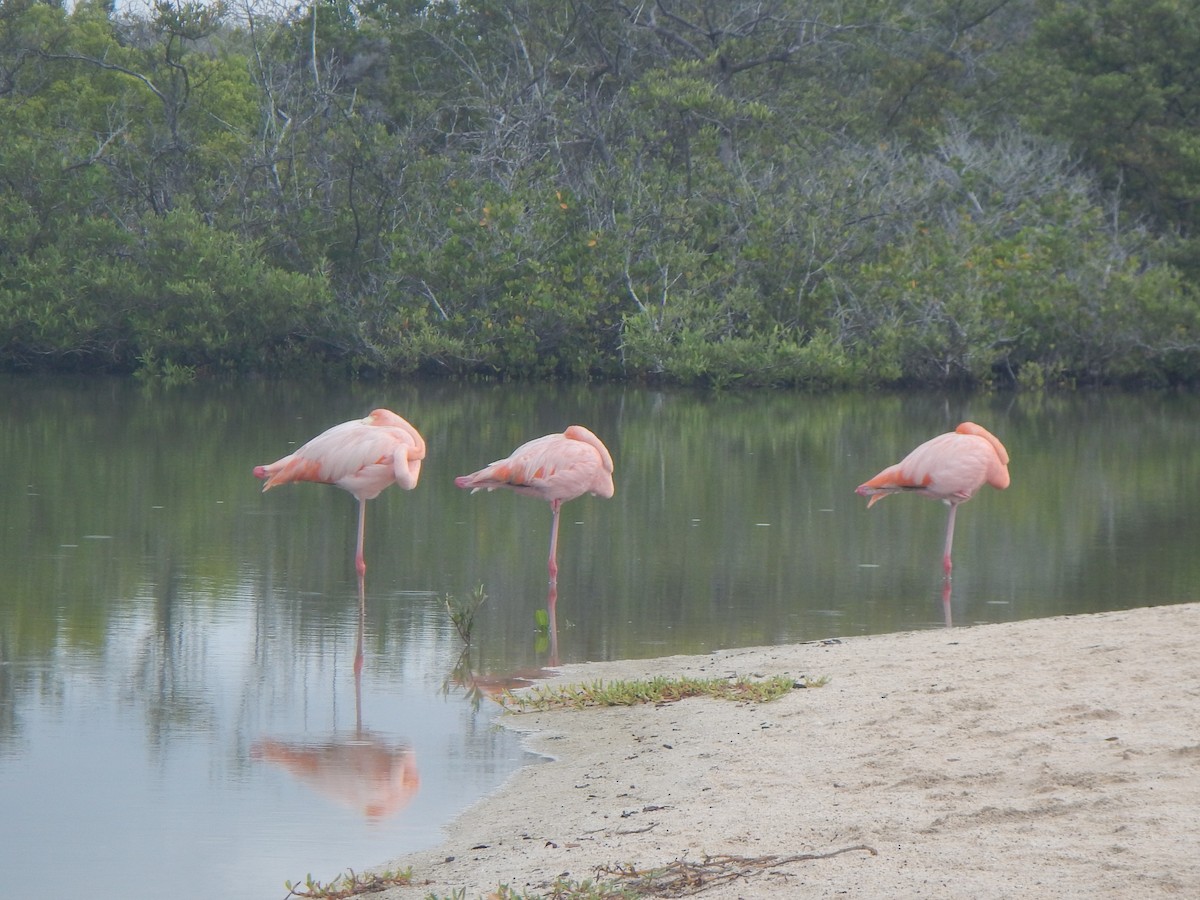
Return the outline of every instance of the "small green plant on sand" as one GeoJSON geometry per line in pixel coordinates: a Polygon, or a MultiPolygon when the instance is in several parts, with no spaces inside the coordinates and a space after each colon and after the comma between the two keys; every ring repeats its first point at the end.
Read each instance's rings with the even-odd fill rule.
{"type": "Polygon", "coordinates": [[[297,885],[289,881],[284,882],[289,894],[283,900],[294,898],[314,898],[314,900],[337,900],[382,891],[389,887],[411,885],[413,871],[409,868],[401,871],[389,871],[360,875],[351,870],[335,878],[327,884],[323,884],[316,880],[309,874],[302,885],[297,885]]]}
{"type": "Polygon", "coordinates": [[[757,702],[766,702],[778,698],[797,687],[817,687],[825,684],[828,679],[797,680],[790,676],[781,675],[759,680],[714,678],[710,679],[655,677],[647,680],[598,682],[588,684],[539,686],[519,693],[507,692],[500,699],[506,709],[519,712],[566,708],[577,709],[602,706],[626,706],[642,703],[660,704],[674,702],[691,697],[706,697],[757,702]]]}
{"type": "Polygon", "coordinates": [[[487,596],[481,583],[466,600],[461,600],[455,595],[447,593],[444,597],[444,603],[451,620],[464,643],[471,645],[474,619],[479,609],[486,600],[487,596]]]}

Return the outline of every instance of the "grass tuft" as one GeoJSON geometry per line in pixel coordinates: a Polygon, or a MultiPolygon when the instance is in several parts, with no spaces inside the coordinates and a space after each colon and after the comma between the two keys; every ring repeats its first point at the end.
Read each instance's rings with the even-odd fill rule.
{"type": "Polygon", "coordinates": [[[827,683],[827,678],[799,681],[783,675],[759,680],[738,679],[709,679],[657,677],[645,680],[605,682],[601,680],[589,684],[537,686],[519,693],[505,692],[499,700],[506,709],[517,712],[542,711],[553,709],[578,709],[607,706],[627,706],[643,703],[666,704],[692,697],[705,697],[754,702],[767,702],[778,698],[798,687],[818,687],[827,683]]]}
{"type": "Polygon", "coordinates": [[[323,884],[316,880],[309,874],[302,885],[293,884],[290,880],[284,883],[288,893],[284,899],[297,898],[312,898],[312,900],[339,900],[369,893],[376,893],[394,886],[406,886],[412,884],[412,872],[410,868],[400,871],[386,871],[381,873],[360,875],[351,870],[344,874],[338,876],[327,884],[323,884]]]}
{"type": "Polygon", "coordinates": [[[469,646],[471,644],[475,617],[480,608],[487,598],[482,583],[474,590],[469,598],[462,600],[455,595],[449,594],[444,595],[443,600],[446,609],[455,628],[463,642],[469,646]]]}

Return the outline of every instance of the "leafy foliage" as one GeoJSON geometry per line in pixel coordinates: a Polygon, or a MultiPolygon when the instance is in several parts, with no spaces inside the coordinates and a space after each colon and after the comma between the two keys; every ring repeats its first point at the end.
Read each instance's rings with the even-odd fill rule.
{"type": "Polygon", "coordinates": [[[633,6],[589,0],[359,0],[290,8],[163,0],[141,17],[117,14],[104,2],[81,2],[70,10],[32,0],[11,0],[0,12],[0,366],[204,374],[330,367],[362,374],[653,380],[716,385],[860,386],[882,384],[1194,383],[1200,376],[1200,307],[1197,303],[1195,94],[1200,28],[1183,5],[1164,0],[1009,0],[957,4],[694,0],[633,6]]]}

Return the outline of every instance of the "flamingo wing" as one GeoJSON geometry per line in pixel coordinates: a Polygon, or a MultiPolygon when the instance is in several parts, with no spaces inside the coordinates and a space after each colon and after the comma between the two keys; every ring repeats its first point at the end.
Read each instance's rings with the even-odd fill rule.
{"type": "Polygon", "coordinates": [[[914,492],[950,503],[967,501],[985,482],[1003,490],[1009,484],[1007,451],[996,438],[980,426],[968,422],[960,424],[956,431],[940,435],[918,446],[900,462],[885,469],[859,487],[856,492],[869,497],[868,508],[884,496],[900,492],[914,492]]]}
{"type": "Polygon", "coordinates": [[[963,422],[956,429],[957,434],[982,438],[991,448],[990,456],[977,442],[975,452],[980,454],[981,458],[986,460],[986,472],[985,481],[993,487],[1000,490],[1006,489],[1010,483],[1010,475],[1008,471],[1009,455],[1004,445],[988,430],[973,422],[963,422]]]}
{"type": "Polygon", "coordinates": [[[259,467],[254,474],[266,479],[263,491],[289,482],[304,481],[333,484],[346,490],[361,499],[371,500],[394,481],[407,490],[416,486],[425,449],[424,442],[414,428],[400,417],[385,410],[377,410],[365,419],[346,422],[331,428],[312,439],[293,453],[267,466],[259,467]]]}
{"type": "Polygon", "coordinates": [[[519,493],[552,501],[568,501],[589,492],[602,497],[611,497],[614,492],[611,457],[602,443],[589,431],[581,426],[572,426],[565,433],[548,435],[523,444],[505,459],[497,460],[479,471],[456,479],[457,486],[475,491],[507,488],[519,493]]]}

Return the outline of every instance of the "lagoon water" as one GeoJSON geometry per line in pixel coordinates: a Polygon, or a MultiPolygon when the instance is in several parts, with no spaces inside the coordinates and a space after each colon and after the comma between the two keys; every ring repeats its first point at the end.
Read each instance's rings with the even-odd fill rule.
{"type": "Polygon", "coordinates": [[[1200,525],[1193,509],[1200,490],[1200,397],[1174,394],[976,395],[700,393],[611,386],[251,383],[163,388],[124,379],[0,378],[0,864],[6,896],[284,898],[286,881],[325,880],[437,843],[444,825],[528,759],[486,693],[551,663],[653,656],[1200,600],[1200,525]],[[332,425],[378,406],[393,408],[423,432],[430,451],[416,491],[389,490],[368,505],[365,604],[361,611],[352,559],[357,504],[335,487],[294,484],[262,495],[251,471],[332,425]],[[525,497],[458,491],[451,480],[572,421],[588,425],[607,442],[616,462],[616,497],[579,499],[563,508],[556,629],[544,627],[549,509],[525,497]],[[917,497],[890,497],[868,512],[853,487],[927,438],[972,418],[1000,435],[1012,454],[1010,490],[985,490],[959,511],[952,596],[944,602],[940,563],[945,507],[917,497]],[[468,648],[451,623],[445,600],[462,603],[484,592],[468,648]]]}

